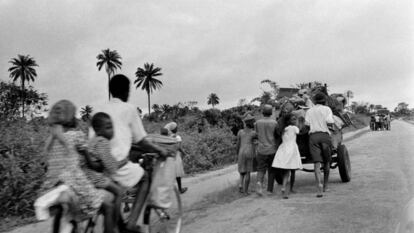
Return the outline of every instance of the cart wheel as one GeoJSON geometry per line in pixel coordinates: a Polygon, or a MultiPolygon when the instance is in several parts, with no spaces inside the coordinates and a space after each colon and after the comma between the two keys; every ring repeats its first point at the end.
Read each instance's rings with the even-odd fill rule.
{"type": "Polygon", "coordinates": [[[344,145],[340,144],[342,145],[338,145],[337,152],[337,158],[338,168],[342,182],[349,182],[351,179],[351,165],[349,156],[347,148],[344,145]]]}
{"type": "Polygon", "coordinates": [[[281,169],[275,168],[274,167],[275,171],[275,177],[276,181],[280,186],[283,182],[283,173],[281,169]]]}

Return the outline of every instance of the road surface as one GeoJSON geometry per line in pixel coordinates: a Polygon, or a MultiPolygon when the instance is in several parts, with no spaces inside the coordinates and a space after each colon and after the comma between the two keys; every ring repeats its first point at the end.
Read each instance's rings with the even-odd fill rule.
{"type": "Polygon", "coordinates": [[[254,233],[268,233],[273,232],[296,233],[302,232],[317,233],[341,232],[346,233],[386,233],[393,232],[401,212],[406,204],[413,195],[414,173],[414,154],[412,150],[414,143],[414,125],[401,121],[393,121],[392,126],[392,131],[383,131],[369,132],[356,139],[345,143],[351,156],[352,170],[352,180],[348,183],[341,183],[337,168],[331,171],[330,192],[326,193],[323,198],[315,198],[316,192],[313,173],[297,172],[296,185],[297,194],[291,194],[288,200],[282,199],[279,186],[276,194],[264,197],[258,197],[254,194],[247,197],[237,197],[229,203],[223,203],[212,205],[207,208],[199,209],[187,214],[187,219],[182,232],[187,233],[195,232],[200,233],[254,233]]]}

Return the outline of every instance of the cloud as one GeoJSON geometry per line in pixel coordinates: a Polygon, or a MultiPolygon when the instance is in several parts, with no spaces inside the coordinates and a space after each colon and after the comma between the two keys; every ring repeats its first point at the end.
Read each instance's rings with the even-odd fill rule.
{"type": "MultiPolygon", "coordinates": [[[[328,83],[333,92],[343,92],[349,89],[355,91],[355,100],[366,101],[391,107],[402,101],[414,103],[412,74],[413,76],[413,4],[409,1],[253,1],[193,1],[189,0],[175,1],[125,1],[121,3],[109,1],[2,1],[0,3],[0,29],[3,33],[0,39],[0,79],[8,80],[8,61],[18,54],[29,54],[35,57],[40,66],[38,70],[39,76],[33,86],[49,94],[51,103],[63,98],[72,99],[78,106],[97,105],[107,100],[107,78],[105,72],[96,70],[96,55],[104,48],[116,49],[121,55],[123,63],[122,71],[133,80],[137,67],[149,62],[161,67],[164,75],[160,77],[164,84],[163,88],[152,95],[152,103],[174,103],[194,100],[205,106],[207,95],[215,91],[225,105],[236,104],[238,99],[260,95],[259,82],[268,77],[283,86],[317,80],[328,83]]],[[[145,109],[147,102],[146,93],[139,90],[132,93],[131,102],[145,109]]]]}

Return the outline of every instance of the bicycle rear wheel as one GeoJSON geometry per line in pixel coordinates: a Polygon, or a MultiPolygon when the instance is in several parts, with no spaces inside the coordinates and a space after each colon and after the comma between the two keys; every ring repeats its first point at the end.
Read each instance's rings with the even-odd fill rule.
{"type": "Polygon", "coordinates": [[[156,208],[151,207],[147,207],[144,217],[144,223],[149,225],[149,233],[181,233],[182,217],[183,212],[182,208],[182,204],[179,190],[174,186],[174,194],[172,198],[172,207],[164,211],[156,208]]]}

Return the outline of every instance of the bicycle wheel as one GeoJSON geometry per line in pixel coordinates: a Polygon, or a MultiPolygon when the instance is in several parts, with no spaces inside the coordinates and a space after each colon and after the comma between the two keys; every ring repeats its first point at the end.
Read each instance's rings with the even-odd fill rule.
{"type": "Polygon", "coordinates": [[[183,212],[182,208],[182,204],[179,190],[174,186],[174,194],[172,199],[173,203],[172,202],[172,207],[168,209],[163,211],[157,208],[147,207],[144,218],[144,223],[148,224],[150,233],[181,233],[182,217],[183,212]]]}

